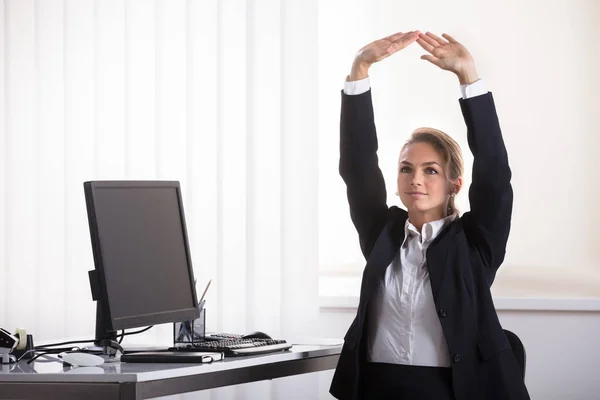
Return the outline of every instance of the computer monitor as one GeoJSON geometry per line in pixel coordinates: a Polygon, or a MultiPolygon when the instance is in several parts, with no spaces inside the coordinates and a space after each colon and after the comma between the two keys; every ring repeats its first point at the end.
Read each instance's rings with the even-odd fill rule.
{"type": "Polygon", "coordinates": [[[95,269],[89,272],[93,299],[97,301],[96,312],[96,345],[103,339],[115,339],[118,330],[143,327],[156,324],[192,320],[198,317],[197,297],[185,221],[180,184],[176,181],[84,181],[84,188],[95,269]]]}

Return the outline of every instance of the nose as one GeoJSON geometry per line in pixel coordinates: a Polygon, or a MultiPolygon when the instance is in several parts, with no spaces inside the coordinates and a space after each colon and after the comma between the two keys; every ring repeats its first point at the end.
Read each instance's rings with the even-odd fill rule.
{"type": "Polygon", "coordinates": [[[411,186],[422,186],[422,177],[420,172],[416,171],[415,173],[414,171],[411,181],[411,186]]]}

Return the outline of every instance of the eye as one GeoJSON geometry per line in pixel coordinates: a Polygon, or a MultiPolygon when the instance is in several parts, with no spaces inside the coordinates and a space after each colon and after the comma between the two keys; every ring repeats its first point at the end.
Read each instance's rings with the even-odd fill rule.
{"type": "Polygon", "coordinates": [[[426,168],[425,172],[427,173],[425,174],[435,175],[433,174],[438,174],[437,170],[433,169],[435,168],[428,167],[430,168],[426,168]]]}
{"type": "Polygon", "coordinates": [[[407,166],[404,166],[400,168],[400,172],[403,173],[409,173],[411,172],[411,168],[407,166]]]}

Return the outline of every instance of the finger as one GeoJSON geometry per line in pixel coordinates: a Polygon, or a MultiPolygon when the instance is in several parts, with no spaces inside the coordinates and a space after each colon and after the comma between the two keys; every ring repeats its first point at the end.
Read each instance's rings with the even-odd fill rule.
{"type": "Polygon", "coordinates": [[[424,60],[426,60],[435,65],[439,67],[439,58],[429,55],[422,55],[420,58],[424,60]]]}
{"type": "Polygon", "coordinates": [[[410,32],[398,37],[395,41],[387,42],[390,44],[386,47],[386,51],[390,54],[400,50],[406,47],[418,39],[418,33],[410,32]]]}
{"type": "Polygon", "coordinates": [[[441,35],[447,40],[452,43],[458,43],[458,41],[453,38],[453,37],[449,35],[444,33],[444,34],[441,35]]]}
{"type": "Polygon", "coordinates": [[[409,36],[414,33],[414,31],[411,31],[407,32],[398,32],[392,35],[383,38],[379,40],[381,41],[392,42],[395,42],[409,36]]]}
{"type": "Polygon", "coordinates": [[[447,44],[448,42],[432,33],[431,32],[427,32],[426,35],[434,40],[440,45],[447,44]]]}
{"type": "Polygon", "coordinates": [[[391,35],[384,38],[383,39],[385,40],[394,41],[403,36],[407,34],[403,32],[398,32],[396,33],[391,35]]]}
{"type": "Polygon", "coordinates": [[[401,39],[388,45],[385,49],[385,57],[386,57],[399,51],[403,49],[409,45],[412,42],[405,39],[401,39]]]}
{"type": "Polygon", "coordinates": [[[420,38],[417,41],[418,44],[425,50],[431,53],[433,50],[435,48],[424,40],[420,38]]]}
{"type": "MultiPolygon", "coordinates": [[[[437,41],[430,37],[424,34],[421,34],[420,33],[419,38],[433,48],[434,48],[440,45],[437,41]]],[[[425,49],[430,52],[433,50],[431,50],[425,49]]]]}
{"type": "Polygon", "coordinates": [[[410,32],[394,41],[395,43],[399,43],[404,47],[405,47],[417,40],[419,37],[418,33],[414,32],[410,32]]]}

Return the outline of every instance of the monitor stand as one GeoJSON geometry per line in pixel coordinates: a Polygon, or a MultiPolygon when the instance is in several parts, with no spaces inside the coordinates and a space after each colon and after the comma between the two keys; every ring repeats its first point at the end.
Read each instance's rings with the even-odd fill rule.
{"type": "Polygon", "coordinates": [[[117,337],[118,335],[116,331],[108,331],[103,327],[107,326],[107,323],[101,302],[96,299],[96,313],[95,336],[94,345],[85,347],[82,349],[83,351],[97,354],[101,354],[109,356],[113,355],[118,351],[124,354],[139,352],[144,352],[151,351],[155,352],[162,351],[167,351],[170,347],[166,346],[134,345],[121,346],[117,341],[117,337]]]}

